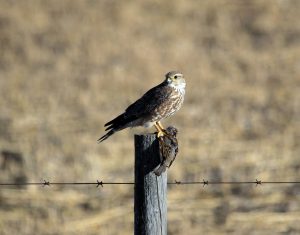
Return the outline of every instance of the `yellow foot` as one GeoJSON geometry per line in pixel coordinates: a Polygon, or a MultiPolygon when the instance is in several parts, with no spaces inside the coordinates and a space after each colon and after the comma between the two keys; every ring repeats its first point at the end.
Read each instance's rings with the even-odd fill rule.
{"type": "Polygon", "coordinates": [[[154,124],[154,125],[158,132],[157,135],[158,138],[162,136],[167,135],[166,131],[161,127],[161,124],[160,126],[158,122],[154,124]]]}
{"type": "Polygon", "coordinates": [[[158,138],[164,136],[166,134],[163,130],[159,130],[157,133],[157,136],[158,138]]]}

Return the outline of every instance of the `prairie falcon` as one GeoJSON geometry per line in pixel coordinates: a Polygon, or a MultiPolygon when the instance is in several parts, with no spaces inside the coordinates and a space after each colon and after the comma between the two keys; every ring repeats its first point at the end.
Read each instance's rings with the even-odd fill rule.
{"type": "Polygon", "coordinates": [[[132,104],[121,114],[112,120],[105,124],[106,129],[107,133],[97,140],[100,142],[102,142],[116,132],[129,127],[134,127],[139,126],[150,127],[154,125],[158,132],[158,137],[162,136],[166,133],[160,122],[161,120],[166,118],[172,115],[179,110],[184,100],[186,82],[182,73],[175,71],[170,71],[165,76],[165,80],[160,84],[154,87],[147,92],[139,99],[132,104]]]}

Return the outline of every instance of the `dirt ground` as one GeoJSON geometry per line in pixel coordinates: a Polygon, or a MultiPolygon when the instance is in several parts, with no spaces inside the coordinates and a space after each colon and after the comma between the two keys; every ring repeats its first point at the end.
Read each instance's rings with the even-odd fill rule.
{"type": "MultiPolygon", "coordinates": [[[[100,180],[125,182],[132,181],[134,161],[133,134],[155,131],[141,128],[125,130],[98,145],[96,140],[104,133],[103,125],[117,115],[146,91],[163,80],[165,73],[171,70],[179,70],[185,75],[187,83],[185,103],[178,114],[162,122],[165,126],[172,125],[179,129],[179,154],[168,174],[169,181],[180,180],[200,181],[204,179],[212,181],[300,181],[300,0],[268,0],[152,1],[78,0],[26,1],[0,0],[0,182],[41,182],[45,180],[66,182],[73,181],[79,182],[100,180]]],[[[300,185],[292,184],[252,185],[193,185],[169,186],[168,191],[168,234],[209,234],[300,234],[300,185]]],[[[17,187],[0,187],[0,235],[18,234],[22,235],[43,234],[47,235],[96,234],[133,234],[133,185],[107,185],[102,188],[87,185],[83,186],[17,187]]]]}

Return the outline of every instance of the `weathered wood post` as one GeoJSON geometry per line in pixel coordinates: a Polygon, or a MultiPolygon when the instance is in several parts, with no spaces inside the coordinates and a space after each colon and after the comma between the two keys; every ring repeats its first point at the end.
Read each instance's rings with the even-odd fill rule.
{"type": "Polygon", "coordinates": [[[161,176],[157,176],[153,173],[153,169],[160,164],[159,148],[159,144],[155,134],[147,134],[143,135],[135,135],[135,176],[134,199],[134,235],[167,235],[167,172],[163,172],[161,176]]]}

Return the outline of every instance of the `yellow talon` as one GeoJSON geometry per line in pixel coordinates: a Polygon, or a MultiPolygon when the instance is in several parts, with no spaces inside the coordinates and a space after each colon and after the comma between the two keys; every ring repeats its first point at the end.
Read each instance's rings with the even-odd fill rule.
{"type": "Polygon", "coordinates": [[[166,134],[162,131],[158,131],[157,136],[158,138],[164,136],[166,134]]]}
{"type": "Polygon", "coordinates": [[[158,132],[157,135],[158,138],[162,136],[166,135],[165,130],[164,130],[159,122],[155,123],[154,125],[158,132]]]}

